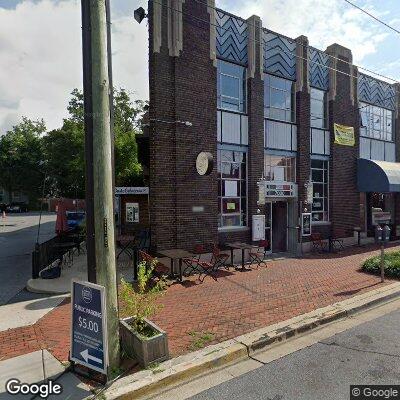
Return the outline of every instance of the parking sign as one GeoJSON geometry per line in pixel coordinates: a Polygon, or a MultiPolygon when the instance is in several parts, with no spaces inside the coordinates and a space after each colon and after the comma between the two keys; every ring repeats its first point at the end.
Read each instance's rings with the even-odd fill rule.
{"type": "Polygon", "coordinates": [[[70,360],[101,373],[107,374],[108,358],[106,328],[107,330],[105,307],[105,291],[103,286],[87,282],[72,280],[72,299],[71,304],[72,308],[71,329],[71,345],[70,360]]]}

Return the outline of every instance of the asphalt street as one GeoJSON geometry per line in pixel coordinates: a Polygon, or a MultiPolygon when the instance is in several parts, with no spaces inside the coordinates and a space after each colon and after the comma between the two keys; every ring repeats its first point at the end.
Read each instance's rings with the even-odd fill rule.
{"type": "MultiPolygon", "coordinates": [[[[23,213],[21,214],[8,214],[5,219],[0,218],[0,306],[9,302],[15,297],[21,297],[21,300],[25,300],[28,295],[22,292],[25,286],[27,281],[31,276],[31,256],[37,237],[39,217],[39,213],[23,213]]],[[[42,215],[42,219],[40,231],[39,242],[46,241],[55,235],[55,223],[56,215],[52,213],[46,213],[42,215]]]]}
{"type": "Polygon", "coordinates": [[[189,398],[193,400],[342,400],[350,399],[350,385],[361,384],[369,385],[392,384],[400,384],[400,309],[374,319],[328,338],[323,339],[312,345],[304,348],[202,392],[189,398]]]}

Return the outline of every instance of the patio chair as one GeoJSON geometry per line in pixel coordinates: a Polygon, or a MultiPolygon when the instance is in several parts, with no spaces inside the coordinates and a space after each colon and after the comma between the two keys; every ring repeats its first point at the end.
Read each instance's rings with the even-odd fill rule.
{"type": "Polygon", "coordinates": [[[198,261],[196,265],[199,273],[199,280],[204,283],[204,279],[208,276],[212,277],[217,282],[217,277],[216,275],[219,269],[224,268],[229,269],[229,265],[226,265],[226,261],[229,259],[229,255],[221,252],[219,248],[215,245],[213,245],[212,256],[210,262],[198,261]]]}
{"type": "Polygon", "coordinates": [[[182,261],[186,266],[184,270],[183,271],[183,276],[188,276],[192,274],[194,272],[200,272],[202,268],[199,264],[202,255],[206,253],[205,249],[206,248],[202,245],[197,244],[194,248],[193,253],[194,256],[191,258],[186,258],[182,259],[182,261]]]}
{"type": "Polygon", "coordinates": [[[224,268],[229,269],[230,266],[226,264],[227,260],[230,258],[230,254],[222,253],[219,247],[215,245],[213,246],[211,263],[215,263],[214,264],[215,269],[224,268]]]}
{"type": "Polygon", "coordinates": [[[315,252],[323,252],[327,251],[326,247],[327,245],[328,244],[324,241],[321,233],[315,233],[311,234],[310,238],[313,248],[312,246],[312,251],[315,252]]]}
{"type": "Polygon", "coordinates": [[[258,244],[258,248],[255,249],[255,251],[251,251],[250,250],[249,255],[251,262],[251,264],[256,264],[257,266],[257,270],[260,266],[264,266],[267,267],[267,263],[263,260],[265,259],[269,243],[267,240],[260,240],[258,244]]]}

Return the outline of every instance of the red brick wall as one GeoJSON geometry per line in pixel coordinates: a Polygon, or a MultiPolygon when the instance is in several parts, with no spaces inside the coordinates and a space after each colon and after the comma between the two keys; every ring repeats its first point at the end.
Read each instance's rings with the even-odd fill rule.
{"type": "MultiPolygon", "coordinates": [[[[336,69],[345,73],[336,73],[337,86],[335,100],[329,102],[329,116],[331,143],[330,174],[330,197],[329,201],[330,207],[330,220],[332,224],[332,235],[335,237],[347,237],[353,235],[353,228],[360,225],[360,220],[359,203],[360,199],[357,187],[357,160],[359,156],[359,116],[357,95],[353,105],[350,96],[350,85],[356,85],[355,80],[351,80],[346,74],[350,74],[350,66],[345,62],[338,61],[336,69]],[[355,127],[355,134],[356,142],[354,147],[334,144],[334,135],[333,124],[335,123],[355,127]]],[[[344,61],[350,62],[349,58],[338,56],[344,61]]]]}
{"type": "Polygon", "coordinates": [[[150,71],[150,180],[152,245],[158,249],[175,248],[190,248],[196,243],[217,242],[217,217],[218,210],[217,195],[217,124],[216,105],[217,72],[210,58],[210,25],[193,18],[189,15],[196,15],[196,18],[209,21],[206,5],[193,1],[188,1],[183,4],[183,50],[179,57],[170,57],[168,53],[167,28],[167,7],[163,7],[161,53],[152,53],[152,22],[150,6],[150,71]],[[195,164],[197,154],[202,151],[212,152],[215,160],[215,166],[211,175],[202,177],[197,174],[195,164]],[[160,119],[170,121],[190,121],[193,125],[189,127],[180,124],[154,123],[153,119],[160,119]],[[193,206],[204,206],[204,212],[195,213],[191,210],[193,206]]]}

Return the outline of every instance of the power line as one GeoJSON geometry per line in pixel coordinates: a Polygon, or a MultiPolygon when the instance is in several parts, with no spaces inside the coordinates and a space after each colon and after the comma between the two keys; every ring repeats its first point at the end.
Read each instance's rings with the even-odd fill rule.
{"type": "MultiPolygon", "coordinates": [[[[365,108],[372,106],[371,104],[365,104],[364,106],[360,106],[353,110],[349,110],[345,112],[338,114],[338,116],[342,117],[347,115],[354,114],[358,111],[360,111],[365,108]]],[[[388,100],[390,100],[397,97],[397,95],[392,95],[392,96],[385,98],[382,99],[377,101],[380,105],[385,105],[381,103],[383,103],[388,100]]],[[[327,118],[323,117],[315,117],[310,115],[310,119],[313,120],[323,120],[327,118]]],[[[393,110],[389,110],[392,111],[393,113],[393,110]]]]}
{"type": "MultiPolygon", "coordinates": [[[[206,24],[231,33],[232,31],[228,29],[212,23],[203,19],[177,9],[157,1],[151,0],[154,3],[171,10],[187,16],[193,18],[193,19],[206,24]]],[[[358,79],[358,75],[349,74],[339,70],[311,60],[311,59],[300,56],[292,52],[284,50],[280,47],[279,50],[286,54],[293,56],[297,58],[333,71],[337,72],[349,77],[358,79]]],[[[395,83],[400,83],[400,81],[390,77],[383,75],[379,73],[357,65],[351,63],[341,59],[325,53],[331,58],[341,62],[358,68],[371,73],[375,75],[394,82],[395,83]]],[[[239,35],[246,38],[249,42],[260,43],[260,40],[252,39],[240,33],[236,33],[239,35]]],[[[197,0],[193,0],[208,7],[215,10],[219,10],[215,7],[208,6],[204,2],[197,0]]],[[[279,48],[276,46],[270,46],[263,43],[263,46],[273,49],[279,48]]],[[[255,26],[250,24],[248,24],[248,26],[255,26]]]]}
{"type": "MultiPolygon", "coordinates": [[[[350,62],[340,59],[339,58],[324,52],[324,53],[332,59],[336,60],[341,62],[358,68],[364,71],[368,72],[385,79],[388,79],[394,82],[399,83],[398,81],[390,77],[386,76],[374,71],[364,67],[360,66],[358,66],[350,62]]],[[[196,3],[204,5],[211,9],[212,9],[218,12],[219,11],[220,11],[224,12],[216,7],[214,7],[209,5],[200,0],[194,0],[196,3]]],[[[215,26],[220,29],[227,31],[229,31],[229,29],[224,28],[209,22],[210,26],[215,26]]],[[[246,21],[248,27],[249,26],[254,28],[258,28],[253,24],[250,24],[246,21]]],[[[303,48],[308,46],[300,43],[300,44],[303,48]]],[[[244,37],[244,35],[237,32],[240,36],[244,37]]],[[[258,40],[254,40],[255,44],[256,43],[260,42],[258,40]]],[[[293,55],[297,56],[296,54],[292,53],[287,53],[293,55]]],[[[249,41],[253,41],[252,39],[248,38],[249,41]]],[[[203,21],[207,23],[208,21],[203,21]]],[[[262,28],[263,30],[266,28],[262,28]]],[[[322,64],[318,64],[316,65],[320,65],[322,64]]],[[[312,62],[311,60],[308,61],[312,62]]],[[[190,14],[185,14],[188,15],[190,14]]],[[[295,39],[290,39],[293,40],[295,39]]]]}
{"type": "Polygon", "coordinates": [[[387,23],[375,16],[369,12],[360,7],[352,2],[348,0],[343,0],[347,3],[356,8],[360,11],[364,13],[378,22],[395,32],[399,34],[400,34],[400,30],[397,29],[393,27],[387,23]]]}

